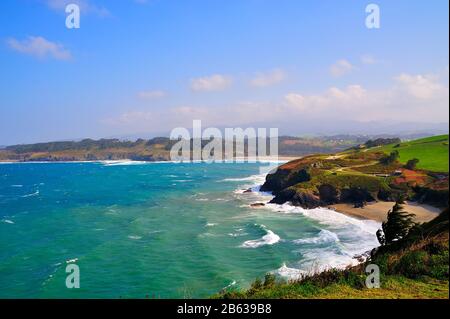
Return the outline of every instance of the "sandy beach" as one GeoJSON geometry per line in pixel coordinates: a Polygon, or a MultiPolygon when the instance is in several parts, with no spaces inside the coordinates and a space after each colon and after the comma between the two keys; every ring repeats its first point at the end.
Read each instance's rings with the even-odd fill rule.
{"type": "MultiPolygon", "coordinates": [[[[345,214],[349,216],[356,217],[362,219],[369,219],[381,222],[386,220],[387,216],[387,212],[391,209],[395,203],[393,202],[375,202],[367,204],[364,208],[354,208],[354,206],[350,204],[340,204],[330,205],[329,208],[333,209],[341,213],[345,214]]],[[[439,215],[442,210],[433,206],[427,205],[418,204],[414,202],[406,202],[404,205],[405,211],[412,213],[416,215],[415,221],[423,223],[423,222],[427,222],[439,215]]]]}

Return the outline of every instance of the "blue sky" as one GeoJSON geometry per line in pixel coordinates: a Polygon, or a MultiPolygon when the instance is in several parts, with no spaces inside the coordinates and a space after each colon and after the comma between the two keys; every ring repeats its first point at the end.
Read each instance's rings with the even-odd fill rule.
{"type": "Polygon", "coordinates": [[[315,123],[388,121],[435,123],[448,122],[448,0],[419,0],[373,1],[380,6],[381,29],[368,29],[365,25],[365,8],[371,1],[297,0],[80,0],[2,0],[0,7],[0,145],[76,138],[163,134],[178,126],[190,126],[193,119],[201,119],[205,125],[224,126],[263,125],[273,127],[292,127],[315,123]],[[69,30],[65,25],[65,5],[70,2],[81,4],[81,28],[69,30]]]}

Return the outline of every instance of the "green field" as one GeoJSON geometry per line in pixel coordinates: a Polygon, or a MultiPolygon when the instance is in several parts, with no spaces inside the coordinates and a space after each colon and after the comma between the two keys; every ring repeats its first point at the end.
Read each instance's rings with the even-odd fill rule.
{"type": "Polygon", "coordinates": [[[400,162],[405,163],[409,160],[415,158],[420,160],[416,168],[437,172],[448,172],[449,168],[448,164],[449,158],[449,150],[448,146],[449,138],[449,134],[425,138],[412,141],[403,142],[397,147],[393,144],[380,147],[376,147],[370,150],[379,151],[381,150],[387,153],[397,150],[400,155],[400,162]]]}

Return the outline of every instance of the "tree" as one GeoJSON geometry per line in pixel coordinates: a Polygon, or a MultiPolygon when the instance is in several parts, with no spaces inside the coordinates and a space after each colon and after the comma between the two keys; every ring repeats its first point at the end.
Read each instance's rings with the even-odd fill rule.
{"type": "Polygon", "coordinates": [[[405,237],[409,232],[416,224],[413,219],[416,215],[405,212],[403,206],[404,202],[403,198],[399,198],[396,202],[392,209],[388,212],[387,221],[382,223],[382,229],[379,229],[376,234],[379,241],[381,245],[388,245],[405,237]]]}
{"type": "Polygon", "coordinates": [[[415,170],[418,163],[419,163],[419,159],[415,158],[414,158],[410,160],[409,160],[405,166],[405,168],[411,170],[415,170]]]}
{"type": "Polygon", "coordinates": [[[399,152],[396,150],[387,155],[383,156],[380,160],[381,163],[385,165],[389,165],[396,162],[398,160],[399,156],[399,152]]]}
{"type": "Polygon", "coordinates": [[[396,144],[401,143],[401,139],[399,138],[380,138],[373,140],[369,140],[364,144],[367,148],[371,148],[373,147],[387,145],[392,144],[396,144]]]}

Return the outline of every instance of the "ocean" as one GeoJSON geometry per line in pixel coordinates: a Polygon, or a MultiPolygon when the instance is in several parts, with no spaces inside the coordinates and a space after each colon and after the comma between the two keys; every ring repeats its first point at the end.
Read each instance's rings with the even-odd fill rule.
{"type": "Polygon", "coordinates": [[[248,288],[252,281],[270,272],[282,279],[295,279],[305,274],[333,267],[343,267],[356,262],[354,256],[378,246],[375,232],[380,226],[377,222],[358,220],[324,208],[308,210],[286,204],[251,207],[251,203],[267,203],[273,196],[258,191],[266,176],[259,174],[260,163],[169,163],[98,162],[94,163],[18,163],[0,164],[0,298],[205,298],[224,289],[248,288]],[[76,264],[80,271],[80,289],[66,288],[67,264],[76,264]],[[250,187],[254,192],[243,192],[250,187]]]}

